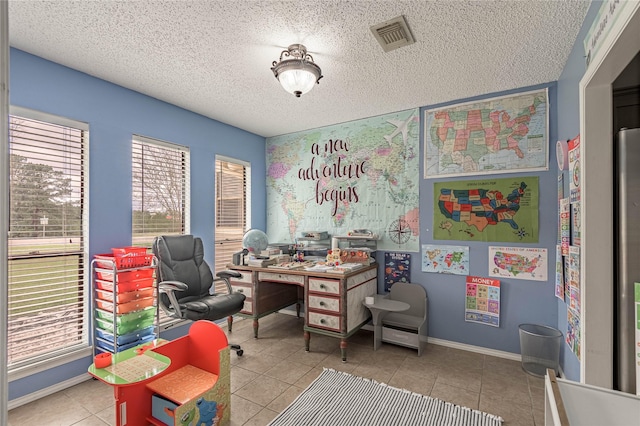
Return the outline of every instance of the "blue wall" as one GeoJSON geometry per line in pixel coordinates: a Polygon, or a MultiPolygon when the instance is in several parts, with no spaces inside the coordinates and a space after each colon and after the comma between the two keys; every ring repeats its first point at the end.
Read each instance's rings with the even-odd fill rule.
{"type": "MultiPolygon", "coordinates": [[[[547,282],[506,279],[501,279],[501,304],[500,327],[493,327],[464,321],[466,286],[466,276],[428,273],[422,273],[420,253],[412,254],[411,281],[425,285],[429,298],[429,337],[519,354],[520,350],[518,325],[522,323],[534,323],[557,327],[557,307],[554,294],[554,269],[555,247],[557,236],[557,195],[555,149],[550,149],[549,172],[521,173],[520,176],[539,176],[539,244],[505,244],[511,246],[547,248],[549,259],[547,282]]],[[[506,245],[499,243],[433,240],[433,190],[435,182],[473,179],[472,175],[462,178],[420,179],[420,244],[447,244],[469,246],[470,266],[470,275],[487,277],[488,272],[488,246],[493,245],[506,245]]],[[[555,82],[544,85],[535,86],[432,105],[421,109],[421,150],[424,150],[424,110],[548,87],[549,107],[549,136],[550,148],[555,146],[557,131],[557,92],[555,82]]],[[[481,175],[481,179],[490,177],[507,178],[515,174],[481,175]]]]}
{"type": "MultiPolygon", "coordinates": [[[[109,252],[111,247],[131,245],[131,142],[133,133],[190,147],[191,169],[191,232],[202,237],[205,246],[206,260],[213,263],[214,255],[214,175],[215,155],[220,154],[251,163],[252,177],[252,227],[265,229],[265,192],[261,184],[265,179],[264,138],[188,111],[12,48],[10,54],[10,105],[24,107],[88,123],[90,128],[89,155],[90,228],[89,233],[89,255],[109,252]]],[[[26,378],[11,382],[9,388],[9,401],[79,375],[85,374],[91,359],[87,358],[26,378]]]]}

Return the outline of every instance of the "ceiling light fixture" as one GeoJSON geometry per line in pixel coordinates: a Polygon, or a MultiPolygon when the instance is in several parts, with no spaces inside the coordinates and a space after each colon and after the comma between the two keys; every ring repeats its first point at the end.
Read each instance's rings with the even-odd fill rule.
{"type": "Polygon", "coordinates": [[[291,44],[287,50],[282,51],[279,61],[273,61],[271,70],[282,86],[286,91],[293,94],[298,97],[308,92],[317,84],[322,77],[321,69],[314,61],[312,56],[308,54],[305,46],[301,44],[291,44]]]}

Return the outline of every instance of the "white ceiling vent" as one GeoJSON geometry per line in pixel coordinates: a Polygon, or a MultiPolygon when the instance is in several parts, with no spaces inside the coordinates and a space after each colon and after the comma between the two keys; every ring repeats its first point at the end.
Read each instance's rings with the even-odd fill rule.
{"type": "Polygon", "coordinates": [[[383,49],[386,52],[408,45],[413,44],[415,41],[412,36],[406,21],[402,15],[379,24],[370,27],[372,33],[383,49]]]}

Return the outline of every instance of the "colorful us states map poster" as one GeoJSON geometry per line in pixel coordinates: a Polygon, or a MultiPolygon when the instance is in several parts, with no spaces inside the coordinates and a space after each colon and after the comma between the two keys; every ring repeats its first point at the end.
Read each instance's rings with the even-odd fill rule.
{"type": "Polygon", "coordinates": [[[490,247],[488,248],[489,254],[488,264],[489,276],[538,281],[547,281],[547,273],[548,257],[546,248],[510,247],[490,247]]]}
{"type": "Polygon", "coordinates": [[[267,234],[272,242],[293,242],[305,231],[325,231],[334,236],[345,235],[352,229],[367,229],[380,236],[377,247],[382,250],[419,252],[419,109],[414,109],[266,139],[267,234]]]}
{"type": "Polygon", "coordinates": [[[461,275],[469,275],[469,247],[461,246],[433,245],[422,245],[422,272],[443,273],[461,275]]]}
{"type": "Polygon", "coordinates": [[[500,280],[473,276],[468,276],[466,280],[466,299],[465,322],[474,322],[492,326],[499,327],[500,311],[500,280]]]}
{"type": "Polygon", "coordinates": [[[425,111],[424,164],[424,178],[455,176],[504,173],[518,171],[548,170],[548,102],[547,89],[536,91],[478,101],[425,111]]]}
{"type": "Polygon", "coordinates": [[[438,182],[434,184],[434,215],[433,238],[440,240],[449,240],[532,243],[538,242],[538,176],[496,179],[438,182]]]}

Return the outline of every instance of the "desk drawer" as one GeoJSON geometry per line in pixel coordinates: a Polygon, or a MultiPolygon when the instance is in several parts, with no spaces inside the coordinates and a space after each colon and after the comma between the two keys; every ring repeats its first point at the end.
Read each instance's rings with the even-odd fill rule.
{"type": "Polygon", "coordinates": [[[273,282],[278,282],[294,284],[304,286],[304,281],[305,277],[302,275],[297,275],[282,273],[260,272],[258,274],[258,280],[262,282],[262,281],[273,282]]]}
{"type": "Polygon", "coordinates": [[[334,331],[339,332],[341,331],[340,320],[340,316],[319,313],[310,311],[308,315],[308,325],[310,326],[328,329],[334,331]]]}
{"type": "Polygon", "coordinates": [[[309,291],[312,292],[326,293],[330,294],[339,295],[340,293],[340,281],[338,280],[323,279],[317,278],[309,278],[309,291]]]}
{"type": "Polygon", "coordinates": [[[233,292],[237,292],[243,294],[248,298],[252,298],[252,294],[253,288],[252,286],[244,286],[232,284],[231,288],[233,292]]]}
{"type": "Polygon", "coordinates": [[[318,309],[336,312],[336,313],[340,313],[340,300],[337,298],[325,297],[313,295],[309,295],[308,300],[308,305],[310,309],[318,309]]]}
{"type": "Polygon", "coordinates": [[[233,283],[244,283],[251,284],[253,281],[253,275],[251,271],[234,271],[240,273],[242,276],[238,278],[230,278],[230,282],[233,283]]]}

